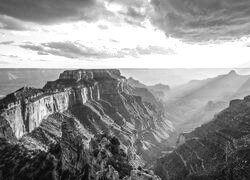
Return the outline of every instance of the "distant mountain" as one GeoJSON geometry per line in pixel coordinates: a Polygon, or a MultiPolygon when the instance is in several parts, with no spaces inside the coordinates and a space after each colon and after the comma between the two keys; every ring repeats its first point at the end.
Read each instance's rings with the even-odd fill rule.
{"type": "Polygon", "coordinates": [[[130,77],[127,79],[127,83],[128,82],[130,86],[140,88],[147,88],[147,86],[139,81],[140,80],[135,80],[134,78],[130,77]]]}
{"type": "MultiPolygon", "coordinates": [[[[178,129],[180,126],[184,131],[186,127],[182,125],[187,125],[189,121],[193,121],[192,118],[195,118],[199,115],[195,115],[196,113],[200,114],[202,110],[203,112],[203,116],[207,118],[204,119],[210,118],[208,114],[213,115],[209,110],[206,116],[206,111],[200,109],[206,106],[209,101],[218,102],[222,101],[228,103],[232,97],[245,82],[249,79],[250,75],[239,75],[234,71],[230,71],[228,74],[222,75],[216,77],[203,80],[192,81],[187,84],[178,87],[171,90],[171,92],[167,101],[166,111],[167,111],[169,115],[169,119],[172,119],[178,129]]],[[[220,111],[224,106],[215,108],[217,110],[212,112],[220,111]]],[[[200,123],[197,122],[197,125],[201,125],[204,121],[202,117],[200,123]]]]}
{"type": "Polygon", "coordinates": [[[212,121],[201,126],[190,133],[182,134],[179,139],[179,146],[174,150],[157,161],[155,168],[155,172],[164,180],[178,180],[182,179],[191,180],[218,180],[216,179],[225,180],[245,180],[250,179],[250,119],[250,95],[241,100],[234,100],[230,102],[230,106],[216,115],[212,121]]]}
{"type": "Polygon", "coordinates": [[[170,92],[170,87],[169,85],[159,84],[155,84],[157,85],[152,85],[147,87],[159,98],[162,99],[166,99],[168,95],[170,92]]]}
{"type": "Polygon", "coordinates": [[[26,86],[30,86],[40,88],[48,81],[55,79],[60,73],[63,69],[0,69],[0,97],[5,95],[18,89],[21,87],[26,86]]]}
{"type": "Polygon", "coordinates": [[[164,99],[166,98],[170,91],[170,87],[168,85],[160,84],[150,85],[146,85],[137,80],[136,80],[131,77],[129,78],[128,79],[128,83],[133,87],[141,88],[145,88],[152,92],[154,95],[155,96],[159,99],[164,99]]]}

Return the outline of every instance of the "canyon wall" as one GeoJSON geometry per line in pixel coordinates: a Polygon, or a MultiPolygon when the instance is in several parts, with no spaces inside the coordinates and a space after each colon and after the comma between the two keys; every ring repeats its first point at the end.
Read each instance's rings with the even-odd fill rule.
{"type": "Polygon", "coordinates": [[[6,108],[1,109],[1,118],[7,121],[12,129],[15,135],[19,140],[23,135],[32,131],[37,127],[38,127],[43,119],[56,112],[63,112],[69,108],[76,104],[83,104],[90,98],[92,93],[93,93],[91,88],[84,87],[79,89],[67,89],[59,91],[59,90],[53,92],[49,90],[39,94],[35,94],[30,97],[26,98],[22,98],[15,102],[10,102],[6,108]]]}
{"type": "Polygon", "coordinates": [[[174,129],[170,121],[167,120],[160,108],[148,102],[144,102],[143,98],[134,93],[133,88],[128,84],[126,78],[122,76],[118,70],[73,70],[62,72],[57,80],[48,82],[43,89],[26,88],[22,88],[8,95],[0,101],[0,118],[3,125],[0,129],[1,136],[7,137],[13,134],[15,138],[20,139],[25,135],[28,135],[41,125],[41,122],[56,113],[63,114],[72,117],[77,118],[91,134],[95,135],[97,133],[109,131],[118,135],[127,146],[131,140],[136,147],[137,145],[137,151],[141,153],[146,158],[153,159],[152,155],[156,156],[157,154],[164,145],[163,141],[167,139],[174,129]]]}
{"type": "MultiPolygon", "coordinates": [[[[7,97],[0,101],[0,115],[1,121],[6,121],[12,129],[13,132],[16,138],[20,139],[23,135],[32,131],[37,127],[38,127],[43,119],[56,112],[63,112],[73,106],[77,104],[83,104],[90,100],[96,100],[100,99],[100,94],[99,89],[101,88],[102,96],[106,96],[109,94],[115,93],[110,86],[116,86],[116,84],[102,84],[100,88],[97,84],[79,83],[79,87],[75,81],[81,81],[79,80],[87,81],[89,80],[93,82],[94,78],[100,80],[107,78],[109,78],[111,73],[114,73],[113,76],[118,76],[120,75],[119,71],[113,70],[109,73],[104,70],[91,70],[87,71],[83,70],[78,70],[76,71],[66,71],[60,74],[59,80],[63,84],[50,82],[46,84],[44,89],[38,92],[37,91],[33,92],[35,89],[25,87],[7,96],[7,97]],[[67,85],[67,81],[71,82],[70,86],[67,85]]],[[[4,132],[6,128],[2,128],[2,135],[6,136],[8,132],[4,132]]]]}
{"type": "Polygon", "coordinates": [[[229,107],[217,114],[212,121],[202,125],[190,133],[182,134],[179,140],[179,146],[174,150],[158,160],[154,171],[164,180],[173,180],[186,179],[190,180],[201,179],[219,179],[223,180],[234,179],[250,179],[250,150],[250,95],[241,100],[237,99],[231,101],[229,107]]]}
{"type": "Polygon", "coordinates": [[[165,147],[164,142],[174,130],[171,122],[166,119],[160,108],[153,104],[144,101],[144,98],[133,93],[133,89],[127,82],[126,78],[123,77],[118,70],[75,70],[63,72],[57,80],[49,82],[42,89],[26,88],[22,88],[8,95],[0,101],[1,112],[0,119],[1,124],[0,131],[1,135],[0,140],[0,170],[5,178],[13,177],[17,179],[20,173],[24,179],[35,178],[42,174],[42,178],[49,177],[55,179],[80,179],[98,179],[107,178],[116,180],[129,178],[134,179],[160,179],[151,171],[140,168],[148,163],[151,167],[153,159],[158,156],[165,147]],[[12,170],[7,162],[14,163],[16,160],[18,165],[12,170]],[[5,150],[14,150],[13,154],[9,154],[5,150]],[[37,164],[38,159],[42,159],[42,164],[37,164]],[[25,170],[19,168],[26,166],[25,170]],[[21,160],[25,157],[25,161],[21,160]]]}

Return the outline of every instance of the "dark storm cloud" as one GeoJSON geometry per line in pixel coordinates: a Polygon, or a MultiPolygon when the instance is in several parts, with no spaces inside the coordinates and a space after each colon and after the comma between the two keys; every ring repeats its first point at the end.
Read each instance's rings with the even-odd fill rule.
{"type": "Polygon", "coordinates": [[[140,8],[147,5],[148,4],[148,0],[106,0],[110,3],[115,3],[120,4],[127,7],[133,7],[140,8]]]}
{"type": "Polygon", "coordinates": [[[165,32],[167,36],[171,36],[183,39],[189,41],[199,41],[197,42],[212,40],[225,40],[237,38],[246,35],[250,34],[250,0],[152,0],[151,3],[154,8],[154,12],[151,19],[152,23],[161,29],[165,32]]]}
{"type": "Polygon", "coordinates": [[[95,0],[0,0],[0,14],[5,15],[19,19],[24,21],[28,21],[37,23],[46,24],[62,22],[76,20],[95,21],[100,16],[108,16],[110,12],[106,11],[103,5],[95,0]]]}
{"type": "Polygon", "coordinates": [[[11,30],[20,31],[31,30],[31,28],[29,28],[26,26],[20,21],[14,18],[4,15],[1,15],[0,13],[0,29],[4,29],[11,30]]]}
{"type": "Polygon", "coordinates": [[[136,26],[144,28],[143,23],[146,18],[146,14],[144,13],[139,12],[140,8],[134,7],[129,6],[125,12],[121,11],[120,14],[124,16],[124,21],[129,24],[133,26],[136,26]]]}
{"type": "Polygon", "coordinates": [[[136,8],[130,7],[128,7],[127,10],[127,12],[121,12],[121,14],[131,17],[131,18],[141,20],[141,21],[145,19],[145,15],[139,12],[136,8]]]}
{"type": "Polygon", "coordinates": [[[124,1],[120,0],[117,0],[113,1],[109,1],[112,3],[116,3],[121,5],[122,7],[123,5],[123,11],[122,9],[119,13],[123,16],[124,23],[125,22],[130,25],[139,27],[144,28],[145,28],[144,23],[147,18],[148,14],[148,11],[150,7],[149,5],[150,5],[147,0],[128,0],[124,1]]]}

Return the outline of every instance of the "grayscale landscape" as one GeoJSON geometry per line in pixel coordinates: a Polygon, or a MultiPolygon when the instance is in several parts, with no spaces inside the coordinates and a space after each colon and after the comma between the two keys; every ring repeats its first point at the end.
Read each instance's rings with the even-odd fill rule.
{"type": "Polygon", "coordinates": [[[0,0],[0,180],[250,180],[250,20],[250,0],[39,0],[0,0]]]}

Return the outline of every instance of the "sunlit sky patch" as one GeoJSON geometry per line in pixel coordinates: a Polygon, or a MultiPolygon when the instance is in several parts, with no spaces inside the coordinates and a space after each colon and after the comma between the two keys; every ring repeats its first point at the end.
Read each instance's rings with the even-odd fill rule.
{"type": "Polygon", "coordinates": [[[214,68],[249,67],[250,57],[250,33],[249,12],[250,2],[246,0],[237,1],[229,0],[152,0],[129,0],[125,1],[119,0],[74,0],[70,1],[62,0],[60,4],[55,0],[34,1],[30,0],[1,0],[0,5],[0,67],[32,67],[55,68],[168,68],[188,68],[209,67],[214,68]]]}

